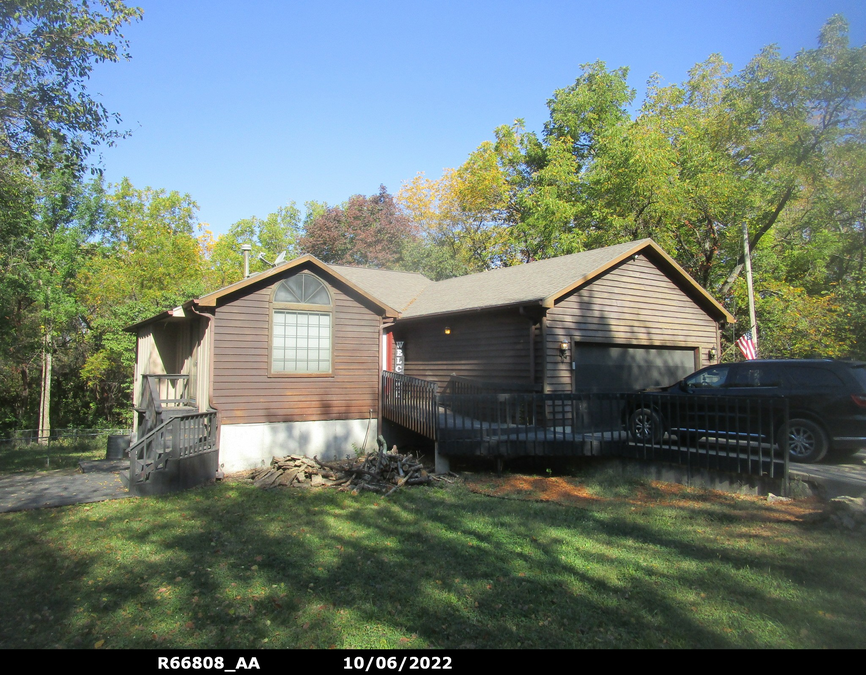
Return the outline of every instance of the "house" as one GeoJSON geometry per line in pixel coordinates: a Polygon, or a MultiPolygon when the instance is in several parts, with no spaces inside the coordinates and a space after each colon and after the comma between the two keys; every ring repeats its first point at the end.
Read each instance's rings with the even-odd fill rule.
{"type": "Polygon", "coordinates": [[[720,351],[720,324],[734,318],[650,239],[434,282],[419,274],[328,265],[307,254],[129,327],[138,337],[135,383],[139,436],[155,423],[148,418],[147,396],[171,403],[177,410],[218,411],[220,462],[227,472],[257,466],[277,455],[297,453],[329,458],[372,445],[381,427],[380,396],[381,371],[401,366],[407,375],[436,382],[443,389],[454,376],[545,392],[622,391],[673,381],[716,359],[720,351]]]}
{"type": "Polygon", "coordinates": [[[191,301],[127,328],[138,335],[134,395],[136,410],[135,431],[139,439],[161,419],[148,422],[150,398],[171,404],[162,414],[216,410],[219,429],[219,461],[226,472],[268,464],[274,454],[304,453],[326,459],[345,456],[352,448],[375,444],[379,416],[380,344],[384,321],[396,318],[400,313],[311,256],[304,256],[191,301]]]}
{"type": "Polygon", "coordinates": [[[389,330],[395,341],[403,343],[406,375],[436,381],[442,388],[453,375],[491,382],[523,383],[542,393],[624,391],[672,383],[702,366],[715,362],[720,351],[720,324],[736,320],[652,240],[647,239],[447,280],[427,286],[410,305],[400,306],[401,316],[389,330]]]}

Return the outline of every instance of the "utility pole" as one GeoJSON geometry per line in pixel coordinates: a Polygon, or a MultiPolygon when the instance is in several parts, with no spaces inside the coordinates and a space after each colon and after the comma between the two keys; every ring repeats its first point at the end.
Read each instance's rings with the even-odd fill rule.
{"type": "Polygon", "coordinates": [[[754,303],[754,297],[750,249],[748,230],[745,220],[742,225],[744,248],[744,258],[747,282],[750,328],[756,356],[758,355],[758,335],[754,303]]]}

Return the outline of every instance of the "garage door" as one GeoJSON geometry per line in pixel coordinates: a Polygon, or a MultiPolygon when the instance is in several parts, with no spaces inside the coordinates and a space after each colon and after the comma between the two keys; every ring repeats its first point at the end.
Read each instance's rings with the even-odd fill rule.
{"type": "Polygon", "coordinates": [[[574,391],[579,392],[628,392],[655,386],[666,386],[674,383],[695,371],[695,349],[627,346],[575,343],[573,351],[574,359],[574,391]]]}

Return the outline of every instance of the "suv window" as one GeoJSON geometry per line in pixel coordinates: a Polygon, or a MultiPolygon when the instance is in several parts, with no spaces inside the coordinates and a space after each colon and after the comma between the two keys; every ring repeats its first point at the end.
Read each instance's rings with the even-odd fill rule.
{"type": "Polygon", "coordinates": [[[715,389],[724,386],[731,366],[724,365],[720,365],[705,369],[684,379],[685,384],[689,387],[699,389],[715,389]]]}
{"type": "Polygon", "coordinates": [[[780,371],[777,366],[762,364],[741,364],[732,374],[730,386],[739,387],[777,387],[781,386],[782,380],[780,371]]]}
{"type": "Polygon", "coordinates": [[[811,388],[840,387],[844,384],[838,376],[828,368],[801,366],[791,366],[787,371],[793,386],[799,388],[811,388]]]}
{"type": "Polygon", "coordinates": [[[850,371],[854,376],[857,381],[866,389],[866,364],[861,363],[852,365],[850,371]]]}

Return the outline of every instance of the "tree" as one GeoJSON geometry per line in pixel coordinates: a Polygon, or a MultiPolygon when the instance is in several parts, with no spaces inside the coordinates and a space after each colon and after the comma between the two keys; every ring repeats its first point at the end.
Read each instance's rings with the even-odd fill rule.
{"type": "MultiPolygon", "coordinates": [[[[866,119],[866,47],[849,48],[847,21],[837,14],[829,20],[820,32],[818,50],[802,50],[792,59],[782,59],[774,47],[766,48],[737,78],[728,101],[731,108],[735,132],[731,136],[737,143],[732,154],[741,164],[759,199],[750,219],[750,242],[753,247],[780,221],[798,200],[817,197],[827,177],[827,162],[835,147],[849,142],[856,137],[866,119]]],[[[741,255],[720,289],[724,294],[741,271],[743,262],[741,255]]]]}
{"type": "Polygon", "coordinates": [[[643,237],[652,237],[701,283],[731,303],[739,292],[739,275],[743,265],[741,226],[747,224],[758,278],[759,322],[776,330],[778,339],[767,341],[768,354],[817,353],[862,354],[866,347],[844,323],[863,326],[863,258],[855,253],[865,248],[863,171],[866,166],[866,47],[850,48],[846,20],[836,15],[821,30],[817,47],[783,59],[774,46],[764,50],[736,75],[718,54],[695,66],[685,82],[664,87],[653,77],[638,116],[628,112],[635,95],[626,83],[627,69],[608,70],[604,63],[587,64],[573,85],[556,91],[548,103],[550,115],[541,135],[525,131],[521,123],[496,128],[494,148],[498,168],[507,185],[505,205],[497,214],[519,259],[544,258],[643,237]],[[809,317],[810,330],[802,333],[807,342],[783,336],[782,326],[794,316],[809,317]]]}
{"type": "Polygon", "coordinates": [[[80,165],[96,144],[116,139],[117,132],[108,128],[113,116],[87,93],[86,82],[95,64],[129,58],[126,41],[121,32],[124,25],[141,18],[142,9],[126,7],[120,0],[0,0],[0,157],[30,160],[35,143],[61,143],[80,165]]]}
{"type": "Polygon", "coordinates": [[[344,205],[327,208],[306,224],[304,233],[298,243],[300,249],[315,256],[325,263],[374,267],[403,268],[406,248],[417,240],[416,229],[408,217],[401,213],[393,198],[383,184],[377,194],[367,197],[360,195],[352,196],[344,205]]]}
{"type": "Polygon", "coordinates": [[[508,187],[492,143],[486,142],[470,155],[466,162],[457,169],[446,169],[440,179],[434,181],[419,175],[404,185],[397,197],[400,206],[418,228],[421,238],[416,246],[414,267],[435,279],[451,277],[514,264],[514,253],[504,220],[508,194],[508,187]]]}
{"type": "Polygon", "coordinates": [[[242,279],[244,270],[243,255],[240,247],[244,244],[251,244],[251,271],[262,265],[258,258],[260,254],[272,262],[281,252],[286,252],[288,258],[294,257],[300,224],[300,213],[295,204],[291,203],[262,219],[254,216],[234,223],[226,234],[219,237],[210,252],[206,276],[208,289],[220,288],[242,279]]]}
{"type": "Polygon", "coordinates": [[[131,388],[131,377],[134,364],[135,338],[123,330],[127,326],[203,293],[205,264],[196,212],[198,207],[189,195],[152,188],[138,189],[125,179],[105,193],[103,220],[97,237],[88,241],[87,261],[77,278],[77,291],[86,311],[88,354],[81,374],[92,387],[101,389],[104,398],[99,405],[106,416],[116,424],[127,411],[117,411],[118,403],[125,400],[131,388]]]}
{"type": "Polygon", "coordinates": [[[111,143],[120,134],[109,126],[115,117],[89,95],[85,84],[95,64],[128,58],[126,41],[120,31],[125,24],[141,17],[141,9],[127,7],[118,0],[20,0],[16,2],[0,0],[0,235],[0,303],[12,335],[0,335],[0,342],[7,344],[0,369],[16,375],[5,383],[20,385],[3,391],[14,398],[12,424],[32,423],[31,383],[35,354],[41,354],[42,376],[39,427],[48,429],[55,352],[63,356],[78,313],[73,283],[82,258],[78,249],[86,234],[77,213],[85,190],[79,179],[89,153],[100,143],[111,143]]]}
{"type": "Polygon", "coordinates": [[[93,231],[93,211],[90,191],[78,181],[76,167],[70,166],[61,148],[49,148],[38,160],[44,172],[23,183],[21,193],[15,203],[29,205],[29,210],[15,213],[14,226],[4,231],[3,248],[4,273],[0,279],[0,307],[6,320],[0,329],[0,343],[4,348],[0,368],[8,374],[3,379],[14,386],[3,389],[7,410],[15,410],[18,423],[33,424],[37,418],[33,415],[31,393],[41,389],[38,422],[39,429],[50,430],[49,408],[52,397],[52,378],[56,355],[64,365],[80,331],[81,308],[76,295],[75,280],[83,261],[80,248],[93,231]],[[42,385],[35,388],[33,374],[41,368],[42,385]]]}

